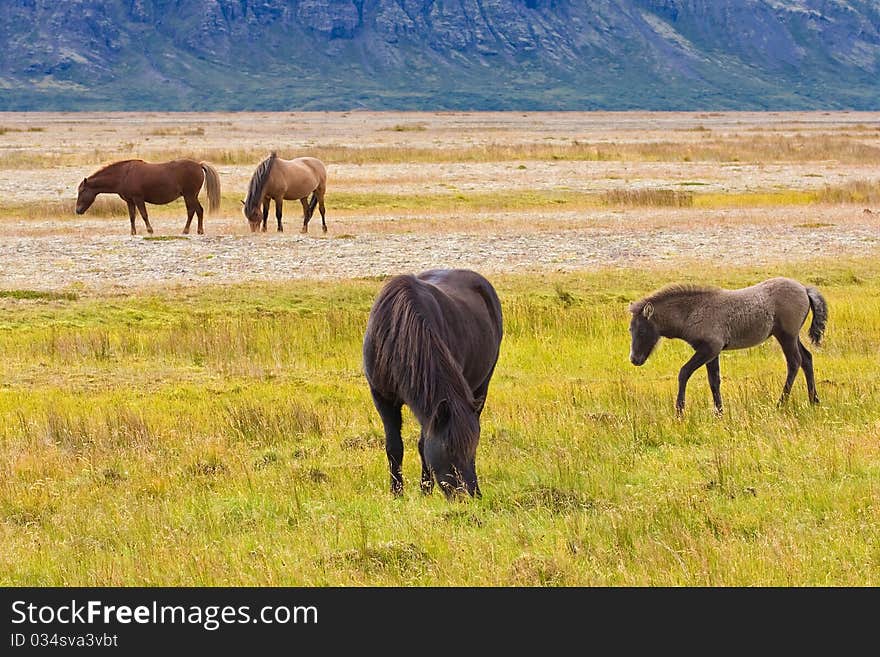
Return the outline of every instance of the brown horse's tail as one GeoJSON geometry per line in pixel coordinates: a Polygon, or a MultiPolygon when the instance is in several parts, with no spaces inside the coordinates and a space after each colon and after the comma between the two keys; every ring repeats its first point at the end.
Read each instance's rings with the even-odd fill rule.
{"type": "Polygon", "coordinates": [[[199,162],[205,174],[205,185],[209,202],[209,212],[213,212],[219,209],[221,200],[221,193],[219,175],[215,168],[206,162],[199,162]]]}
{"type": "Polygon", "coordinates": [[[311,218],[318,203],[318,193],[316,189],[313,193],[310,201],[308,207],[308,219],[312,219],[311,218]]]}
{"type": "Polygon", "coordinates": [[[818,345],[820,344],[826,328],[828,316],[828,309],[826,301],[817,288],[810,286],[806,286],[806,290],[813,315],[812,321],[808,333],[813,344],[818,345]]]}

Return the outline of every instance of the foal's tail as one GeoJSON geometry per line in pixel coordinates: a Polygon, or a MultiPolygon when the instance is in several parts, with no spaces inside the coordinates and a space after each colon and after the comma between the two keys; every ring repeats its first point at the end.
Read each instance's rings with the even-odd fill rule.
{"type": "Polygon", "coordinates": [[[813,316],[811,324],[808,333],[813,344],[819,345],[825,331],[828,317],[828,309],[826,301],[817,288],[810,286],[805,286],[813,316]]]}
{"type": "Polygon", "coordinates": [[[308,219],[312,219],[311,218],[318,203],[318,193],[316,189],[313,193],[310,201],[308,207],[308,219]]]}
{"type": "Polygon", "coordinates": [[[209,212],[213,212],[220,208],[221,197],[220,182],[218,173],[214,167],[203,161],[200,164],[205,174],[205,185],[209,202],[209,212]]]}

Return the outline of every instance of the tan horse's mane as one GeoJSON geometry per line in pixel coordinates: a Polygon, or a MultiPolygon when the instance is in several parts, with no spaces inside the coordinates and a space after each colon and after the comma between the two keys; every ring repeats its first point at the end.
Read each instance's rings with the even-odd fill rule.
{"type": "Polygon", "coordinates": [[[133,162],[141,162],[144,160],[138,159],[126,159],[109,164],[96,171],[89,176],[89,178],[93,177],[110,172],[112,170],[123,165],[129,164],[133,162]]]}
{"type": "Polygon", "coordinates": [[[254,173],[249,184],[248,192],[244,206],[244,212],[246,216],[250,217],[256,207],[260,204],[262,193],[274,163],[277,158],[277,153],[273,150],[268,157],[259,164],[254,173]]]}

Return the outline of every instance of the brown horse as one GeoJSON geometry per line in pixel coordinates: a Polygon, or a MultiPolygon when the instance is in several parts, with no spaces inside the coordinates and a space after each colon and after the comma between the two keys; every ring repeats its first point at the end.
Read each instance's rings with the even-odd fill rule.
{"type": "Polygon", "coordinates": [[[198,199],[199,192],[204,182],[208,194],[209,211],[213,212],[220,207],[220,183],[217,171],[209,164],[188,159],[181,159],[162,163],[150,163],[139,160],[124,160],[106,166],[83,180],[79,185],[76,207],[76,214],[84,214],[92,204],[99,193],[117,193],[128,205],[132,236],[136,234],[135,219],[135,209],[139,210],[148,231],[152,235],[153,229],[149,221],[145,203],[156,204],[168,204],[183,195],[187,211],[187,220],[182,233],[188,234],[194,213],[198,218],[197,234],[203,234],[203,208],[198,199]]]}
{"type": "Polygon", "coordinates": [[[308,224],[317,205],[321,215],[323,232],[327,233],[324,199],[326,187],[326,169],[321,161],[312,157],[302,157],[291,160],[278,159],[276,152],[272,152],[269,157],[259,164],[250,182],[246,200],[242,202],[244,206],[244,215],[248,219],[252,232],[256,232],[262,223],[261,231],[266,232],[270,201],[274,199],[278,231],[283,231],[282,222],[282,208],[284,200],[300,200],[303,208],[303,222],[302,233],[308,233],[308,224]],[[311,201],[307,198],[312,193],[311,201]]]}
{"type": "Polygon", "coordinates": [[[447,498],[459,491],[480,496],[475,463],[476,450],[480,435],[480,419],[490,382],[498,357],[503,332],[500,302],[491,283],[476,272],[457,269],[425,271],[417,276],[401,275],[390,279],[380,292],[371,310],[363,344],[363,366],[375,406],[384,425],[392,494],[400,494],[403,489],[402,464],[403,452],[401,407],[406,404],[421,424],[421,434],[418,444],[422,465],[421,489],[430,494],[435,478],[447,498]]]}
{"type": "Polygon", "coordinates": [[[638,367],[644,363],[661,337],[683,339],[694,348],[695,353],[681,368],[678,378],[677,415],[684,411],[686,382],[697,369],[705,365],[716,411],[719,415],[722,410],[719,358],[721,351],[748,348],[762,343],[772,336],[780,343],[787,363],[787,376],[779,403],[787,399],[799,368],[804,370],[810,403],[819,403],[815,385],[812,357],[798,336],[810,310],[814,313],[808,333],[813,344],[820,344],[828,318],[827,304],[818,289],[788,278],[776,277],[746,288],[731,290],[709,287],[678,285],[666,287],[630,305],[631,362],[638,367]]]}

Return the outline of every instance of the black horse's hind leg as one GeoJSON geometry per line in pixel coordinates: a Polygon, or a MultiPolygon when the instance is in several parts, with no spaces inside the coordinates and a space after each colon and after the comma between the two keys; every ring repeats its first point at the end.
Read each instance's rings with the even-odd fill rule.
{"type": "Polygon", "coordinates": [[[805,347],[799,339],[798,346],[801,358],[801,366],[805,375],[810,403],[818,404],[819,400],[816,389],[814,376],[812,356],[810,352],[805,347]]]}
{"type": "Polygon", "coordinates": [[[787,368],[787,375],[783,390],[778,403],[781,405],[787,400],[798,371],[801,366],[801,353],[798,346],[799,337],[786,334],[777,334],[776,337],[781,346],[786,360],[787,368]]]}
{"type": "Polygon", "coordinates": [[[130,218],[131,231],[131,235],[136,235],[136,207],[134,201],[126,200],[128,207],[129,214],[130,218]]]}
{"type": "Polygon", "coordinates": [[[263,204],[262,213],[263,218],[262,219],[262,223],[261,232],[266,232],[267,228],[267,223],[269,211],[269,206],[270,202],[269,199],[266,199],[263,204]]]}
{"type": "Polygon", "coordinates": [[[282,215],[283,199],[279,198],[276,198],[275,203],[275,211],[277,223],[277,232],[283,232],[282,221],[282,215]]]}
{"type": "Polygon", "coordinates": [[[401,412],[402,404],[390,402],[377,395],[376,391],[371,391],[375,407],[379,413],[382,420],[386,438],[386,453],[388,460],[390,475],[390,487],[392,494],[399,495],[403,490],[402,463],[404,449],[401,434],[402,419],[401,412]]]}
{"type": "Polygon", "coordinates": [[[153,234],[153,229],[149,221],[145,203],[143,200],[137,200],[136,204],[146,226],[148,234],[153,234]]]}
{"type": "Polygon", "coordinates": [[[432,493],[434,485],[434,479],[430,469],[427,465],[424,455],[424,446],[425,434],[422,429],[418,443],[418,448],[422,466],[420,486],[423,494],[427,495],[432,493]]]}
{"type": "Polygon", "coordinates": [[[712,394],[716,413],[720,415],[723,411],[722,400],[720,389],[721,378],[720,377],[720,369],[719,356],[716,356],[715,358],[706,363],[709,384],[712,394]]]}
{"type": "Polygon", "coordinates": [[[717,357],[720,352],[720,348],[704,343],[697,343],[691,346],[695,347],[696,352],[682,367],[679,373],[678,380],[679,385],[676,403],[676,414],[681,415],[684,409],[686,387],[689,379],[695,371],[717,357]]]}

